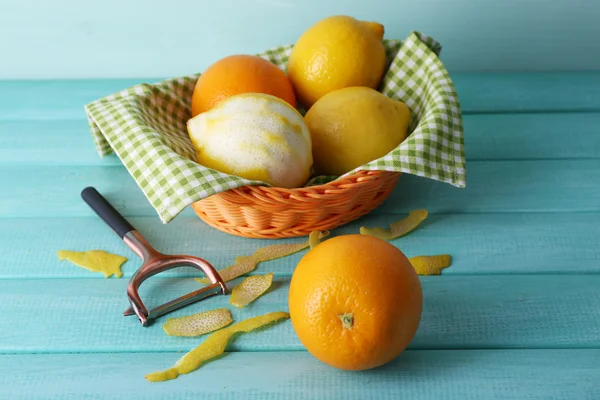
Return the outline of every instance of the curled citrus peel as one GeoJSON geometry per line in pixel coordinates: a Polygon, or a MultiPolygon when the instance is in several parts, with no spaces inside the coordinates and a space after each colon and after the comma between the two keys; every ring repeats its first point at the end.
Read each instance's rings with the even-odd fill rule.
{"type": "Polygon", "coordinates": [[[254,301],[268,290],[272,283],[274,273],[267,273],[269,274],[251,276],[243,280],[240,284],[233,288],[230,299],[230,303],[234,306],[240,308],[244,307],[254,301]]]}
{"type": "Polygon", "coordinates": [[[372,228],[361,227],[359,232],[363,235],[368,235],[377,237],[384,240],[391,240],[407,234],[416,228],[427,218],[428,214],[426,210],[423,209],[411,211],[407,217],[391,224],[388,229],[378,227],[372,228]]]}
{"type": "Polygon", "coordinates": [[[205,362],[223,354],[230,339],[235,334],[241,332],[248,332],[285,318],[289,318],[288,312],[273,312],[264,315],[251,318],[237,323],[213,333],[201,344],[180,358],[172,368],[164,371],[160,371],[148,374],[144,377],[149,381],[154,382],[176,379],[180,374],[187,374],[197,369],[205,362]]]}
{"type": "Polygon", "coordinates": [[[308,244],[311,249],[315,247],[319,244],[320,244],[320,240],[328,235],[330,233],[327,231],[323,232],[319,231],[312,231],[309,235],[308,244]]]}
{"type": "Polygon", "coordinates": [[[418,256],[410,258],[409,260],[418,275],[440,275],[442,270],[450,266],[451,264],[451,256],[447,254],[442,255],[428,256],[418,256]]]}
{"type": "MultiPolygon", "coordinates": [[[[299,243],[270,245],[258,249],[250,256],[237,256],[234,264],[218,271],[222,279],[226,282],[248,273],[254,270],[260,262],[270,261],[290,255],[302,250],[310,246],[314,247],[318,244],[320,240],[329,235],[329,231],[319,232],[312,232],[309,236],[309,240],[299,243]]],[[[194,278],[199,282],[209,285],[210,281],[206,278],[194,278]]]]}
{"type": "Polygon", "coordinates": [[[233,321],[230,311],[224,308],[212,310],[185,316],[173,318],[169,318],[162,326],[166,334],[170,336],[199,336],[222,328],[232,323],[233,321]]]}
{"type": "Polygon", "coordinates": [[[117,278],[122,277],[121,265],[128,260],[127,258],[119,255],[112,254],[102,250],[91,250],[83,252],[79,252],[66,250],[60,250],[56,252],[58,257],[61,261],[66,259],[77,266],[87,269],[93,272],[98,272],[103,273],[104,277],[108,278],[113,275],[117,278]]]}

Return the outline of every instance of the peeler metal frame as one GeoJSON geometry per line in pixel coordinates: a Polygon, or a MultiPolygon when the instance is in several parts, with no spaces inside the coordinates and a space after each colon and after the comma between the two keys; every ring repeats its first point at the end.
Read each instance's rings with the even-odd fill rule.
{"type": "Polygon", "coordinates": [[[185,255],[167,255],[156,251],[128,221],[114,209],[102,195],[94,187],[87,187],[81,193],[82,198],[115,233],[124,241],[126,245],[142,259],[142,265],[132,276],[127,287],[127,294],[131,307],[124,312],[124,316],[136,315],[143,326],[148,326],[155,319],[163,315],[209,297],[220,294],[227,294],[228,288],[213,266],[202,258],[185,255]],[[150,310],[146,308],[139,295],[138,290],[141,284],[150,277],[157,274],[178,267],[191,267],[200,270],[207,276],[211,283],[200,289],[170,301],[150,310]]]}

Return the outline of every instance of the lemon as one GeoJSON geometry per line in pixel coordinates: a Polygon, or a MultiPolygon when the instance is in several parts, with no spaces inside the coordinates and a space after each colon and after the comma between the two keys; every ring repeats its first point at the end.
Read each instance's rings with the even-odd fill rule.
{"type": "Polygon", "coordinates": [[[360,21],[350,16],[339,15],[329,17],[319,21],[313,25],[302,34],[294,45],[288,62],[287,71],[292,84],[301,103],[308,108],[324,95],[334,90],[352,86],[362,86],[377,88],[385,70],[386,62],[385,50],[382,42],[384,34],[384,26],[375,22],[360,21]]]}
{"type": "Polygon", "coordinates": [[[286,102],[272,95],[257,93],[246,93],[229,97],[210,110],[200,114],[189,120],[187,124],[189,136],[196,150],[196,161],[209,168],[248,179],[261,181],[276,187],[291,188],[302,186],[309,178],[312,161],[310,134],[301,114],[286,102]]]}
{"type": "Polygon", "coordinates": [[[317,101],[305,115],[305,121],[311,133],[314,168],[318,174],[339,176],[362,165],[385,155],[395,148],[407,137],[410,118],[410,110],[403,102],[392,99],[373,89],[366,87],[350,87],[331,92],[317,101]]]}

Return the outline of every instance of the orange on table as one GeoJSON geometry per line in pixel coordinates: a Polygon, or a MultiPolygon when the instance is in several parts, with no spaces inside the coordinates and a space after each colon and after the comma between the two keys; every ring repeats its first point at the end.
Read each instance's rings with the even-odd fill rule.
{"type": "Polygon", "coordinates": [[[328,365],[345,370],[364,370],[380,366],[393,360],[405,349],[412,340],[420,323],[422,308],[422,288],[417,275],[407,257],[396,247],[384,240],[375,237],[362,235],[343,235],[325,241],[312,249],[301,259],[292,276],[289,295],[289,309],[292,325],[301,342],[312,355],[328,365]]]}
{"type": "Polygon", "coordinates": [[[197,80],[193,93],[191,108],[193,117],[212,108],[225,98],[244,93],[261,93],[273,95],[282,99],[296,108],[296,100],[293,88],[286,74],[274,64],[267,60],[255,55],[231,55],[219,60],[206,69],[197,80]]]}

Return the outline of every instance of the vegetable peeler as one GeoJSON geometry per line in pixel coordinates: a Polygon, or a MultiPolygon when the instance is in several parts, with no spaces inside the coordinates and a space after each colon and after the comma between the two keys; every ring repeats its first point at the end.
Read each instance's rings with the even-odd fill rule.
{"type": "Polygon", "coordinates": [[[167,255],[156,251],[128,221],[112,207],[104,197],[94,187],[87,187],[80,193],[83,199],[96,213],[125,243],[132,250],[142,259],[142,265],[132,276],[127,287],[127,294],[131,307],[124,312],[124,316],[136,315],[144,327],[149,325],[151,321],[163,315],[209,297],[220,294],[227,294],[228,288],[218,273],[210,263],[201,258],[187,255],[167,255]],[[200,289],[170,301],[148,311],[138,293],[139,286],[148,278],[157,274],[178,267],[193,267],[203,272],[210,279],[210,284],[200,289]]]}

